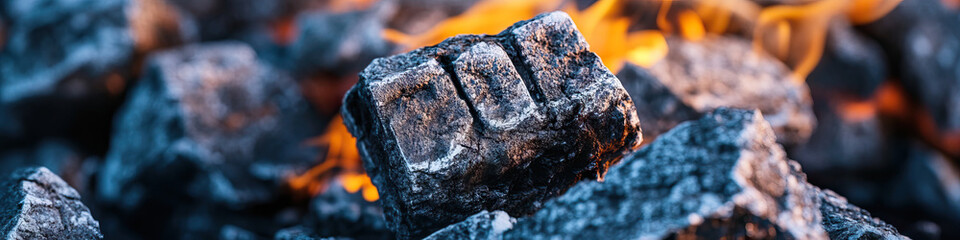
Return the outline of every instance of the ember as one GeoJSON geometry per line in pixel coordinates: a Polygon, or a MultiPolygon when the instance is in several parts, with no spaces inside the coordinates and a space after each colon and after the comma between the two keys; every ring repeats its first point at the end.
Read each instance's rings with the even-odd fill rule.
{"type": "Polygon", "coordinates": [[[960,0],[529,0],[64,0],[0,1],[0,237],[7,239],[604,239],[960,239],[960,156],[960,0]]]}

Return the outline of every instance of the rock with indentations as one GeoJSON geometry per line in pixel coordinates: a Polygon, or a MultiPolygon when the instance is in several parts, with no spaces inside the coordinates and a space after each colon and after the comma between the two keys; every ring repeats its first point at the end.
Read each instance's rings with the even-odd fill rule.
{"type": "Polygon", "coordinates": [[[546,200],[563,192],[577,181],[602,177],[607,167],[641,143],[641,133],[633,102],[616,77],[605,68],[566,14],[555,11],[518,23],[497,35],[460,35],[437,45],[390,57],[377,59],[361,73],[361,80],[347,94],[343,111],[345,123],[358,141],[358,148],[365,161],[364,166],[380,190],[388,226],[403,238],[425,237],[429,233],[484,210],[501,210],[514,215],[532,214],[546,200]]]}
{"type": "Polygon", "coordinates": [[[93,218],[89,210],[80,200],[80,194],[56,175],[43,167],[25,168],[13,173],[10,178],[6,180],[0,189],[0,235],[7,239],[17,240],[22,239],[102,239],[99,222],[93,218]]]}

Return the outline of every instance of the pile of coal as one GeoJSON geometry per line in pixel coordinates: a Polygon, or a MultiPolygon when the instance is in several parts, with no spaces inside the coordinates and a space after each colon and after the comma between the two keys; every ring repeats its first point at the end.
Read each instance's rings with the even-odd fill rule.
{"type": "Polygon", "coordinates": [[[588,181],[579,183],[564,194],[548,202],[533,216],[512,219],[484,213],[434,233],[433,238],[446,240],[450,236],[480,236],[484,239],[549,239],[558,238],[591,239],[607,238],[620,239],[708,239],[731,238],[764,239],[906,239],[891,226],[880,221],[828,190],[821,190],[807,183],[797,163],[787,159],[770,126],[757,111],[720,108],[698,120],[683,123],[611,168],[603,182],[588,181]]]}
{"type": "Polygon", "coordinates": [[[0,188],[0,235],[7,239],[102,239],[99,222],[93,218],[89,210],[80,200],[80,194],[61,179],[46,168],[23,168],[11,174],[9,179],[5,180],[0,188]]]}
{"type": "MultiPolygon", "coordinates": [[[[14,125],[13,130],[0,129],[0,144],[5,146],[22,144],[39,136],[64,135],[69,129],[96,135],[98,130],[107,130],[110,113],[107,109],[114,109],[123,85],[123,77],[133,53],[134,43],[128,31],[125,9],[129,4],[126,0],[44,0],[40,1],[0,1],[0,17],[5,30],[0,35],[5,35],[0,48],[0,111],[3,116],[0,123],[14,125]]],[[[105,146],[107,136],[103,133],[101,137],[105,146]]]]}
{"type": "Polygon", "coordinates": [[[533,213],[548,199],[560,194],[578,180],[599,178],[609,166],[641,143],[640,128],[633,103],[616,77],[605,68],[565,13],[552,12],[518,23],[497,35],[463,35],[449,39],[436,46],[427,47],[403,54],[374,60],[362,73],[359,83],[347,93],[343,109],[344,121],[358,142],[365,169],[379,189],[388,227],[402,238],[422,237],[451,223],[457,222],[483,210],[501,210],[517,216],[533,213]]]}
{"type": "Polygon", "coordinates": [[[325,192],[314,197],[311,201],[308,215],[300,222],[304,224],[281,230],[275,234],[275,239],[296,239],[300,237],[308,237],[317,238],[321,236],[330,237],[341,237],[355,239],[393,239],[393,233],[387,229],[381,206],[376,202],[370,202],[363,199],[361,193],[349,193],[342,186],[342,181],[336,180],[329,184],[325,192]]]}
{"type": "MultiPolygon", "coordinates": [[[[130,224],[148,226],[154,231],[168,234],[177,233],[202,235],[213,229],[219,229],[218,221],[232,221],[240,218],[229,213],[255,207],[270,212],[262,204],[278,204],[278,194],[282,194],[286,178],[298,169],[306,169],[312,166],[318,150],[305,144],[308,139],[319,135],[323,124],[302,97],[295,82],[289,76],[260,62],[251,48],[241,43],[223,42],[189,46],[155,54],[149,61],[143,77],[129,94],[128,99],[117,118],[111,148],[102,167],[98,185],[98,200],[131,218],[130,224]],[[205,215],[191,218],[227,218],[192,223],[175,214],[200,214],[227,209],[227,214],[205,215]],[[155,223],[149,221],[168,221],[155,223]]],[[[278,229],[265,229],[271,234],[278,229]]],[[[270,218],[259,217],[269,222],[270,218]]]]}
{"type": "MultiPolygon", "coordinates": [[[[664,132],[680,121],[690,120],[719,107],[733,107],[747,109],[759,109],[775,130],[778,142],[790,146],[805,142],[814,129],[815,119],[812,111],[810,97],[806,85],[794,78],[788,68],[775,58],[764,53],[754,51],[750,42],[739,38],[723,36],[712,36],[696,42],[686,40],[676,37],[666,38],[671,50],[667,57],[649,68],[649,74],[636,74],[630,64],[619,76],[627,89],[633,99],[655,99],[648,103],[637,101],[637,105],[648,104],[652,106],[638,106],[639,116],[650,116],[650,128],[646,122],[641,121],[645,131],[657,133],[664,132]],[[659,83],[642,83],[654,80],[659,83]],[[693,109],[697,114],[688,110],[693,109]]],[[[647,138],[652,140],[656,135],[647,134],[647,138]]]]}
{"type": "Polygon", "coordinates": [[[886,15],[874,22],[865,25],[861,28],[867,35],[876,40],[886,50],[890,60],[891,73],[901,81],[905,90],[913,97],[919,100],[921,104],[931,115],[937,126],[943,131],[960,129],[960,88],[960,27],[960,19],[954,11],[944,6],[941,1],[931,0],[916,0],[914,1],[904,1],[886,15]]]}

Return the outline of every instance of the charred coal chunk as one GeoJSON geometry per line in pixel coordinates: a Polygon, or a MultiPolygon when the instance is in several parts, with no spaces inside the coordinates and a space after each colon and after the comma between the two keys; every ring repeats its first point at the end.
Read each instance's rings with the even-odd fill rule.
{"type": "Polygon", "coordinates": [[[874,22],[867,24],[860,28],[868,35],[878,41],[890,57],[891,72],[902,81],[904,87],[911,97],[916,98],[930,113],[940,129],[960,129],[960,89],[960,37],[960,18],[940,1],[932,0],[916,0],[902,2],[888,14],[874,22]]]}
{"type": "Polygon", "coordinates": [[[299,28],[298,38],[291,47],[290,51],[294,73],[301,76],[316,74],[320,72],[338,75],[355,74],[360,71],[375,58],[385,56],[390,52],[389,44],[380,36],[384,28],[382,19],[387,7],[383,4],[379,4],[370,10],[333,14],[322,12],[313,12],[301,14],[296,21],[299,28]]]}
{"type": "MultiPolygon", "coordinates": [[[[0,36],[0,72],[0,108],[6,108],[3,124],[17,124],[16,131],[0,131],[0,146],[19,145],[43,136],[61,136],[81,132],[105,139],[95,143],[105,145],[107,136],[100,136],[97,130],[108,129],[110,114],[106,109],[114,109],[120,98],[110,93],[119,93],[123,81],[122,76],[133,53],[134,43],[128,32],[125,8],[129,5],[126,0],[43,0],[39,1],[0,1],[0,18],[4,26],[0,36]]],[[[93,144],[90,137],[83,144],[93,144]]]]}
{"type": "Polygon", "coordinates": [[[698,120],[682,123],[639,151],[626,157],[620,164],[612,167],[603,182],[581,182],[563,195],[550,201],[533,216],[518,219],[513,228],[503,233],[504,239],[597,238],[633,239],[642,238],[751,238],[821,239],[831,236],[873,236],[885,238],[901,238],[895,230],[833,195],[825,195],[817,188],[808,184],[798,164],[785,158],[784,152],[776,142],[772,129],[759,112],[721,108],[698,120]]]}
{"type": "MultiPolygon", "coordinates": [[[[189,46],[156,54],[150,60],[144,77],[132,91],[118,118],[111,149],[106,158],[99,181],[99,198],[122,212],[135,216],[140,213],[153,213],[150,218],[134,218],[135,221],[167,221],[171,224],[184,224],[172,213],[193,211],[176,211],[186,208],[239,210],[270,202],[278,195],[286,176],[295,170],[309,168],[317,154],[317,150],[303,144],[306,139],[319,135],[323,122],[317,118],[301,95],[295,82],[288,76],[258,61],[253,50],[244,44],[225,42],[189,46]]],[[[152,224],[151,229],[164,229],[152,224]]]]}
{"type": "Polygon", "coordinates": [[[93,218],[89,210],[80,200],[80,194],[56,175],[44,167],[24,168],[13,173],[10,178],[5,181],[0,190],[0,220],[0,235],[7,239],[103,239],[98,221],[93,218]]]}
{"type": "Polygon", "coordinates": [[[871,217],[870,213],[862,209],[847,202],[846,199],[829,190],[822,190],[820,193],[820,209],[822,216],[822,225],[829,235],[830,239],[908,239],[905,237],[901,236],[897,230],[892,226],[876,218],[871,217]]]}
{"type": "Polygon", "coordinates": [[[644,135],[644,144],[651,142],[661,134],[671,129],[680,123],[685,121],[697,119],[703,115],[689,106],[647,70],[641,67],[627,63],[623,69],[616,75],[635,103],[638,114],[644,135]]]}
{"type": "Polygon", "coordinates": [[[516,220],[508,215],[506,212],[500,211],[489,212],[485,210],[470,217],[463,221],[446,227],[430,235],[424,239],[431,240],[462,239],[472,239],[476,240],[487,239],[497,239],[503,232],[512,228],[516,220]]]}
{"type": "Polygon", "coordinates": [[[636,147],[642,141],[634,104],[615,76],[604,67],[597,56],[588,50],[587,44],[567,15],[555,11],[518,23],[497,35],[463,35],[449,39],[437,45],[390,57],[377,59],[361,73],[361,80],[346,94],[343,119],[353,135],[358,138],[358,148],[365,161],[364,166],[380,190],[388,226],[402,238],[424,237],[431,232],[484,210],[501,210],[517,216],[533,213],[546,200],[561,193],[578,180],[599,177],[626,152],[636,147]]]}
{"type": "Polygon", "coordinates": [[[288,237],[276,237],[290,240],[294,236],[339,237],[345,237],[357,239],[393,239],[393,233],[386,228],[386,224],[383,218],[383,211],[378,203],[365,201],[360,193],[350,193],[346,191],[340,181],[335,181],[328,186],[328,190],[312,199],[309,213],[303,221],[303,225],[282,230],[275,235],[288,237]]]}
{"type": "Polygon", "coordinates": [[[813,91],[830,92],[834,94],[852,95],[862,98],[869,98],[888,77],[887,63],[883,48],[876,41],[853,29],[849,22],[837,19],[832,21],[828,27],[823,54],[819,62],[807,78],[806,82],[813,91]]]}
{"type": "Polygon", "coordinates": [[[805,142],[812,132],[815,122],[807,86],[793,77],[786,66],[772,56],[754,51],[751,44],[745,40],[733,37],[717,36],[694,42],[674,37],[667,39],[671,50],[667,57],[650,68],[650,72],[657,80],[686,105],[702,114],[709,112],[719,107],[731,107],[747,109],[759,109],[776,133],[778,142],[790,146],[805,142]]]}

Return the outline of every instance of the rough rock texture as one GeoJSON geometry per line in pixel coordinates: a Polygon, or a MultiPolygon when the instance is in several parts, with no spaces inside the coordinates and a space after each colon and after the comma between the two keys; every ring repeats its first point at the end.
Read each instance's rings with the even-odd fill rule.
{"type": "Polygon", "coordinates": [[[869,213],[852,204],[848,203],[846,199],[829,190],[820,190],[820,211],[822,215],[821,223],[824,229],[829,235],[830,239],[906,239],[906,237],[900,235],[894,227],[876,218],[871,217],[869,213]]]}
{"type": "Polygon", "coordinates": [[[482,223],[470,222],[489,218],[475,218],[440,231],[432,236],[480,236],[484,239],[738,239],[824,239],[828,237],[844,239],[857,239],[862,236],[871,239],[903,239],[894,228],[878,220],[829,191],[822,191],[806,182],[798,164],[786,159],[782,149],[775,142],[774,133],[759,112],[721,108],[698,120],[683,123],[611,168],[603,182],[581,182],[561,196],[549,201],[534,215],[517,219],[513,227],[498,234],[489,228],[493,220],[482,223]]]}
{"type": "MultiPolygon", "coordinates": [[[[768,54],[754,52],[749,41],[733,37],[717,36],[707,38],[698,42],[690,42],[677,37],[668,38],[668,44],[671,50],[665,59],[650,68],[650,72],[654,76],[686,105],[700,113],[708,112],[719,107],[733,107],[747,109],[759,109],[770,123],[777,135],[777,141],[788,146],[804,142],[810,136],[815,124],[815,120],[807,87],[801,82],[791,77],[789,68],[768,54]]],[[[626,78],[621,81],[632,81],[626,78]]]]}
{"type": "Polygon", "coordinates": [[[319,72],[331,73],[340,75],[355,74],[360,71],[375,58],[388,55],[390,47],[381,35],[384,28],[384,16],[390,10],[386,4],[378,4],[370,10],[335,14],[324,12],[312,12],[299,15],[297,20],[298,32],[298,38],[292,45],[290,50],[293,72],[300,76],[315,74],[319,72]]]}
{"type": "Polygon", "coordinates": [[[703,115],[684,103],[681,99],[647,70],[641,67],[627,63],[625,67],[616,75],[620,79],[623,86],[634,100],[640,122],[643,129],[644,139],[643,143],[646,144],[653,141],[661,134],[671,129],[683,121],[697,119],[703,115]]]}
{"type": "Polygon", "coordinates": [[[860,28],[869,36],[877,40],[886,51],[891,61],[891,73],[901,80],[906,91],[920,102],[933,117],[940,130],[955,130],[960,129],[960,105],[960,27],[960,20],[955,12],[944,6],[941,1],[933,0],[902,1],[894,10],[878,20],[860,28]]]}
{"type": "Polygon", "coordinates": [[[451,225],[436,232],[424,239],[428,240],[457,239],[495,239],[500,236],[503,232],[512,228],[516,220],[508,215],[506,212],[500,211],[489,212],[485,210],[457,223],[451,225]]]}
{"type": "MultiPolygon", "coordinates": [[[[303,221],[301,225],[279,231],[276,235],[293,236],[340,237],[345,237],[357,239],[393,239],[393,233],[387,229],[383,216],[383,210],[377,202],[369,202],[363,199],[360,193],[348,193],[338,179],[329,184],[325,192],[314,197],[311,201],[308,214],[303,221]]],[[[288,239],[293,237],[283,237],[288,239]]]]}
{"type": "MultiPolygon", "coordinates": [[[[96,142],[87,137],[82,145],[106,144],[107,135],[101,133],[109,130],[110,109],[115,109],[120,99],[117,81],[122,85],[122,76],[127,68],[134,49],[134,43],[128,31],[125,9],[129,4],[127,0],[53,0],[21,1],[0,1],[0,12],[6,36],[0,45],[0,113],[0,123],[7,126],[16,125],[15,130],[0,129],[0,148],[35,141],[37,136],[62,136],[68,134],[89,134],[97,136],[96,142]]],[[[93,147],[106,148],[98,145],[93,147]]]]}
{"type": "Polygon", "coordinates": [[[589,52],[587,44],[567,14],[556,12],[538,16],[531,20],[518,23],[497,35],[463,35],[449,39],[437,45],[386,58],[376,59],[361,75],[360,82],[346,94],[343,119],[353,135],[358,138],[358,148],[365,161],[364,166],[380,190],[388,226],[402,238],[424,237],[431,232],[484,210],[501,210],[518,216],[532,213],[547,199],[557,195],[580,179],[601,177],[607,167],[641,142],[640,130],[633,103],[615,76],[606,69],[594,53],[589,52]]]}
{"type": "Polygon", "coordinates": [[[798,165],[784,160],[786,156],[776,143],[770,127],[758,112],[723,108],[695,121],[682,123],[639,151],[625,158],[620,165],[611,168],[603,182],[583,182],[572,188],[566,194],[547,203],[544,208],[532,217],[519,221],[514,229],[506,233],[507,237],[548,238],[552,236],[567,236],[587,239],[601,237],[620,239],[665,238],[674,234],[679,238],[692,235],[703,238],[734,237],[765,238],[773,234],[802,239],[824,238],[826,233],[819,225],[818,203],[815,189],[806,184],[798,165]]]}
{"type": "Polygon", "coordinates": [[[87,208],[80,200],[80,194],[56,175],[44,167],[37,168],[25,168],[17,171],[10,176],[0,188],[0,235],[5,239],[102,239],[99,224],[92,216],[87,208]]]}
{"type": "Polygon", "coordinates": [[[118,118],[111,149],[105,161],[98,184],[100,200],[134,216],[142,212],[152,218],[137,218],[136,221],[170,221],[177,233],[187,234],[192,230],[209,231],[220,227],[201,224],[188,224],[174,214],[178,209],[190,214],[221,208],[236,210],[272,202],[282,189],[286,177],[297,169],[305,169],[312,165],[318,152],[304,143],[308,138],[318,136],[324,123],[317,118],[301,95],[295,82],[286,75],[260,63],[252,49],[243,44],[226,42],[189,46],[156,54],[150,61],[144,77],[132,91],[118,118]],[[201,210],[182,210],[189,207],[195,207],[201,210]]]}
{"type": "Polygon", "coordinates": [[[877,89],[879,85],[889,77],[886,59],[883,48],[874,40],[855,30],[848,22],[838,18],[830,22],[827,30],[826,41],[821,59],[807,78],[806,82],[810,87],[812,92],[830,92],[850,95],[862,98],[869,98],[877,89]]]}
{"type": "Polygon", "coordinates": [[[0,15],[8,17],[9,38],[0,55],[0,102],[5,103],[15,102],[41,94],[53,94],[57,91],[65,91],[73,89],[57,89],[57,85],[70,85],[74,87],[87,87],[102,86],[107,74],[126,63],[132,52],[132,39],[126,31],[127,22],[124,14],[125,0],[88,0],[78,1],[56,0],[44,0],[42,1],[5,1],[0,4],[0,15]]]}

